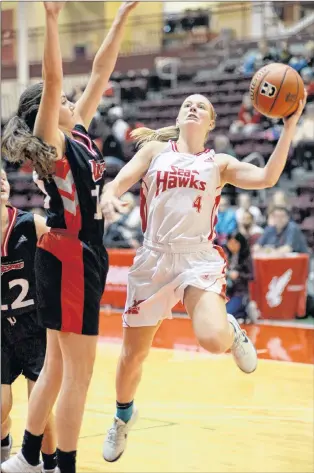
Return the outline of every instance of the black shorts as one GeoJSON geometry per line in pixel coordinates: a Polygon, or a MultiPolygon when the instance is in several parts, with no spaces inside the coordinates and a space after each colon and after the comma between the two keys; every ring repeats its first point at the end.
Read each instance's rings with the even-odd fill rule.
{"type": "Polygon", "coordinates": [[[55,231],[51,231],[43,235],[38,243],[35,259],[36,285],[37,291],[37,309],[40,323],[43,327],[60,331],[88,335],[98,335],[99,319],[100,303],[104,290],[108,267],[108,256],[104,247],[87,244],[70,235],[55,231]]]}
{"type": "Polygon", "coordinates": [[[22,374],[28,379],[32,381],[36,381],[44,364],[46,349],[46,330],[39,326],[36,312],[32,312],[15,318],[2,318],[1,337],[1,384],[6,384],[10,385],[22,374]]]}

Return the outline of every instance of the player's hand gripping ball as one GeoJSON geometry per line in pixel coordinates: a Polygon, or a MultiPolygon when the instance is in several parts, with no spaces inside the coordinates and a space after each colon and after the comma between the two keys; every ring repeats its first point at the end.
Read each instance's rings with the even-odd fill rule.
{"type": "Polygon", "coordinates": [[[273,63],[265,66],[255,73],[250,85],[250,95],[254,108],[267,117],[276,118],[283,118],[294,114],[297,110],[301,101],[303,101],[305,96],[304,85],[302,78],[294,69],[287,65],[279,63],[273,63]]]}

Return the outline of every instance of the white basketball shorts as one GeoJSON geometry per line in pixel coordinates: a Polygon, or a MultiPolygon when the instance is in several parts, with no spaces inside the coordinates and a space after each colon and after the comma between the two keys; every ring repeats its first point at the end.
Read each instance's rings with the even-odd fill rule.
{"type": "Polygon", "coordinates": [[[146,240],[143,246],[138,249],[132,266],[129,271],[126,304],[123,316],[123,326],[128,327],[155,326],[163,319],[172,317],[172,309],[179,301],[183,302],[184,290],[189,286],[197,287],[205,291],[212,291],[225,298],[226,283],[225,279],[226,263],[223,250],[217,246],[213,246],[210,242],[196,245],[178,246],[149,244],[146,240]]]}

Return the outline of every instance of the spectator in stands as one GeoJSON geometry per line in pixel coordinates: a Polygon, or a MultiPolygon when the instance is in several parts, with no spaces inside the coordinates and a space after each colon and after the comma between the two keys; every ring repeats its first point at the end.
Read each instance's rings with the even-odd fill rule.
{"type": "Polygon", "coordinates": [[[124,143],[129,126],[125,120],[124,121],[123,111],[122,107],[118,106],[117,106],[110,108],[108,112],[108,118],[110,119],[112,130],[112,132],[114,136],[120,143],[124,143]]]}
{"type": "Polygon", "coordinates": [[[302,121],[297,128],[293,141],[294,149],[294,157],[297,163],[301,164],[306,169],[311,171],[313,169],[314,157],[314,102],[308,103],[302,121]]]}
{"type": "Polygon", "coordinates": [[[266,64],[278,61],[278,54],[271,49],[268,45],[267,41],[263,40],[262,40],[258,43],[258,47],[259,53],[258,53],[255,65],[256,69],[266,64]]]}
{"type": "Polygon", "coordinates": [[[126,215],[125,226],[133,233],[133,238],[140,242],[144,241],[143,240],[143,235],[141,227],[141,223],[140,208],[136,203],[135,197],[131,192],[127,192],[119,199],[123,202],[124,206],[120,210],[120,214],[126,215]]]}
{"type": "Polygon", "coordinates": [[[307,59],[302,55],[304,54],[297,54],[292,57],[289,62],[289,65],[298,72],[300,73],[308,64],[307,59]]]}
{"type": "Polygon", "coordinates": [[[249,93],[244,94],[242,104],[238,115],[238,119],[231,125],[230,129],[230,133],[239,133],[241,132],[247,135],[259,129],[259,124],[261,120],[261,114],[257,111],[253,107],[249,93]]]}
{"type": "Polygon", "coordinates": [[[283,207],[287,209],[290,214],[291,207],[290,204],[289,199],[284,191],[280,190],[277,190],[273,195],[268,205],[267,214],[268,218],[267,219],[267,225],[270,226],[274,226],[274,221],[272,212],[275,207],[283,207]]]}
{"type": "Polygon", "coordinates": [[[305,55],[307,62],[307,66],[311,68],[314,68],[314,41],[308,41],[305,46],[305,55]]]}
{"type": "Polygon", "coordinates": [[[308,95],[307,103],[312,102],[314,101],[314,68],[306,67],[301,71],[301,75],[307,91],[308,95]]]}
{"type": "Polygon", "coordinates": [[[138,128],[144,127],[145,125],[141,122],[137,120],[135,114],[132,115],[134,116],[131,116],[126,120],[128,125],[128,128],[125,135],[125,140],[126,142],[130,142],[133,141],[131,135],[134,130],[138,128]]]}
{"type": "Polygon", "coordinates": [[[252,214],[249,210],[244,210],[244,211],[241,217],[238,221],[239,231],[247,240],[250,248],[255,245],[263,233],[264,232],[263,228],[257,225],[254,220],[254,216],[252,214]]]}
{"type": "Polygon", "coordinates": [[[251,75],[257,70],[266,64],[274,62],[278,62],[279,60],[277,52],[269,48],[267,41],[261,40],[258,44],[258,51],[252,51],[245,55],[243,64],[240,70],[242,70],[245,75],[251,75]]]}
{"type": "Polygon", "coordinates": [[[250,194],[246,192],[243,192],[239,194],[238,201],[238,208],[236,211],[236,217],[238,224],[242,219],[245,211],[249,211],[252,215],[255,223],[259,224],[263,223],[262,213],[261,212],[259,208],[251,203],[251,198],[250,194]]]}
{"type": "Polygon", "coordinates": [[[289,210],[285,207],[276,206],[272,210],[273,226],[267,226],[263,234],[254,247],[254,251],[259,252],[264,251],[282,254],[293,252],[300,253],[308,253],[309,251],[305,238],[301,230],[297,224],[290,220],[289,210]]]}
{"type": "Polygon", "coordinates": [[[307,140],[313,141],[313,147],[314,145],[314,103],[308,103],[304,112],[302,120],[298,126],[296,132],[294,136],[293,143],[296,147],[301,141],[309,141],[307,140]]]}
{"type": "Polygon", "coordinates": [[[105,248],[137,248],[140,246],[140,242],[134,237],[132,231],[126,227],[125,223],[129,215],[125,214],[124,215],[117,211],[112,209],[111,213],[107,217],[107,219],[103,241],[105,248]]]}
{"type": "Polygon", "coordinates": [[[216,153],[225,153],[235,157],[237,157],[228,137],[229,136],[223,135],[216,135],[214,139],[214,149],[216,153]]]}
{"type": "Polygon", "coordinates": [[[226,196],[222,196],[220,202],[218,214],[218,220],[215,228],[217,236],[217,239],[220,245],[224,244],[226,242],[227,236],[231,234],[235,231],[237,227],[237,223],[235,214],[234,210],[230,207],[230,203],[228,198],[226,196]]]}
{"type": "Polygon", "coordinates": [[[273,195],[272,198],[272,202],[274,205],[275,206],[283,206],[289,209],[290,208],[290,204],[289,199],[286,192],[282,190],[276,190],[273,195]]]}
{"type": "Polygon", "coordinates": [[[269,213],[275,206],[279,206],[284,207],[290,209],[290,204],[289,199],[285,191],[281,190],[276,190],[273,195],[269,203],[268,212],[269,213]]]}
{"type": "Polygon", "coordinates": [[[228,236],[225,248],[225,252],[227,256],[228,266],[226,277],[227,288],[226,295],[230,298],[226,306],[227,312],[238,318],[246,318],[246,307],[248,303],[249,288],[248,287],[249,281],[253,279],[253,268],[249,245],[245,237],[240,232],[236,232],[228,236]]]}
{"type": "Polygon", "coordinates": [[[94,117],[91,124],[89,129],[89,133],[91,137],[101,151],[105,158],[109,157],[113,157],[124,160],[123,148],[121,143],[114,135],[111,127],[112,121],[107,115],[107,110],[100,108],[98,115],[94,117]]]}
{"type": "Polygon", "coordinates": [[[302,75],[303,71],[308,68],[312,69],[314,66],[314,42],[312,41],[308,41],[310,42],[307,42],[304,48],[302,53],[294,55],[289,61],[289,65],[302,75]]]}
{"type": "Polygon", "coordinates": [[[249,76],[250,78],[255,71],[255,65],[256,55],[254,52],[250,51],[250,52],[244,55],[242,67],[241,65],[238,71],[243,72],[244,76],[249,76]]]}

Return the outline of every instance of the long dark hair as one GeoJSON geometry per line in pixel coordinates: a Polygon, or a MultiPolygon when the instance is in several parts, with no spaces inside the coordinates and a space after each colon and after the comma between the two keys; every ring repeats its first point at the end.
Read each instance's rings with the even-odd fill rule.
{"type": "Polygon", "coordinates": [[[17,115],[10,119],[4,130],[2,140],[2,155],[9,161],[13,163],[24,162],[30,160],[39,177],[49,179],[54,169],[55,160],[57,157],[57,152],[55,147],[51,146],[32,134],[43,91],[43,83],[41,82],[30,86],[21,94],[18,107],[17,115]]]}
{"type": "MultiPolygon", "coordinates": [[[[234,239],[240,243],[239,256],[239,261],[247,259],[250,255],[250,249],[249,244],[247,240],[240,232],[236,231],[233,233],[227,236],[227,243],[230,239],[234,239]]],[[[224,249],[229,259],[232,254],[227,245],[228,244],[226,244],[224,249]]]]}

